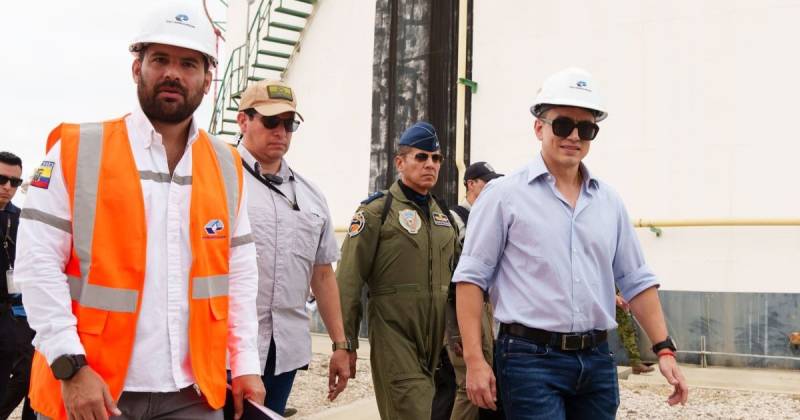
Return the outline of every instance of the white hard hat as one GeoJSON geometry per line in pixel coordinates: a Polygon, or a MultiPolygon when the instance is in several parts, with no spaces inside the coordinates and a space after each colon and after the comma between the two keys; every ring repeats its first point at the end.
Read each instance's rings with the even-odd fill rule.
{"type": "Polygon", "coordinates": [[[216,47],[216,34],[206,15],[196,7],[187,6],[185,1],[180,4],[170,2],[166,2],[148,16],[142,25],[140,33],[132,40],[129,50],[136,55],[149,44],[154,43],[169,45],[195,50],[205,55],[211,66],[217,66],[216,47]]]}
{"type": "Polygon", "coordinates": [[[530,109],[534,116],[538,117],[551,106],[569,106],[585,108],[594,112],[597,122],[605,119],[607,115],[604,98],[597,91],[592,75],[588,72],[580,68],[570,67],[554,74],[547,78],[538,92],[535,102],[530,109]]]}

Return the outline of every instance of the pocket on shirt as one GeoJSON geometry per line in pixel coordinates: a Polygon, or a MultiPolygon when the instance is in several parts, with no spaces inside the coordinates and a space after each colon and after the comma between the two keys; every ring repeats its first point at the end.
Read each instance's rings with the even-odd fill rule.
{"type": "Polygon", "coordinates": [[[313,263],[315,261],[322,230],[324,223],[324,219],[318,215],[313,213],[301,211],[295,211],[295,230],[291,234],[295,236],[292,241],[292,252],[297,255],[313,263]]]}
{"type": "Polygon", "coordinates": [[[209,299],[209,304],[211,312],[215,321],[224,320],[228,318],[228,314],[229,302],[228,296],[217,296],[209,299]]]}

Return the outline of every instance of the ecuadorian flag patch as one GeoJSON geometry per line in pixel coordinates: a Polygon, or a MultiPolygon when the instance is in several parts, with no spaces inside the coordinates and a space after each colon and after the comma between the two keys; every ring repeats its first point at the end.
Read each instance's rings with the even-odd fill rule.
{"type": "Polygon", "coordinates": [[[53,169],[55,163],[51,161],[43,161],[41,165],[37,168],[30,185],[34,187],[45,189],[49,187],[53,169]]]}

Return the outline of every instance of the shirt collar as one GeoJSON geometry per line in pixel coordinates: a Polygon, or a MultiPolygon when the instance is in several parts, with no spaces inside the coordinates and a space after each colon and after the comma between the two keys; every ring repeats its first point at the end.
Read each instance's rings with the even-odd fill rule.
{"type": "MultiPolygon", "coordinates": [[[[252,155],[243,144],[238,144],[237,149],[244,162],[260,174],[260,165],[252,155]]],[[[285,180],[289,180],[293,175],[293,174],[286,160],[282,158],[280,167],[278,171],[277,175],[281,177],[285,180]]]]}
{"type": "MultiPolygon", "coordinates": [[[[549,172],[541,154],[537,154],[533,161],[528,166],[528,183],[531,183],[544,175],[551,175],[549,172]]],[[[593,187],[597,188],[599,184],[597,179],[593,177],[585,164],[581,161],[579,168],[583,176],[585,188],[593,187]]]]}
{"type": "MultiPolygon", "coordinates": [[[[137,101],[135,106],[129,117],[130,126],[133,131],[133,137],[139,140],[141,147],[148,148],[152,146],[153,142],[162,143],[162,136],[156,131],[148,117],[144,113],[140,105],[137,101]]],[[[199,134],[199,129],[196,124],[196,120],[192,117],[189,128],[187,146],[188,149],[197,139],[199,134]]]]}

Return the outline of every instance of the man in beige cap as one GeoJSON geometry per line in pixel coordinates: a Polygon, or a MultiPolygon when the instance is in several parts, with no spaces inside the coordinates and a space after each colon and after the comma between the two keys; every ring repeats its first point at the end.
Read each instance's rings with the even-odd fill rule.
{"type": "Polygon", "coordinates": [[[333,400],[345,388],[349,375],[348,343],[344,335],[337,282],[331,264],[340,258],[332,221],[324,195],[316,186],[293,170],[284,159],[302,117],[296,110],[296,100],[292,88],[280,81],[261,81],[248,87],[242,96],[237,119],[242,134],[238,148],[246,173],[252,228],[258,254],[259,288],[257,299],[259,322],[259,351],[263,373],[262,379],[267,391],[266,407],[283,414],[297,369],[307,366],[311,357],[311,344],[308,316],[304,307],[310,287],[317,300],[319,310],[334,345],[330,363],[328,399],[333,400]]]}

